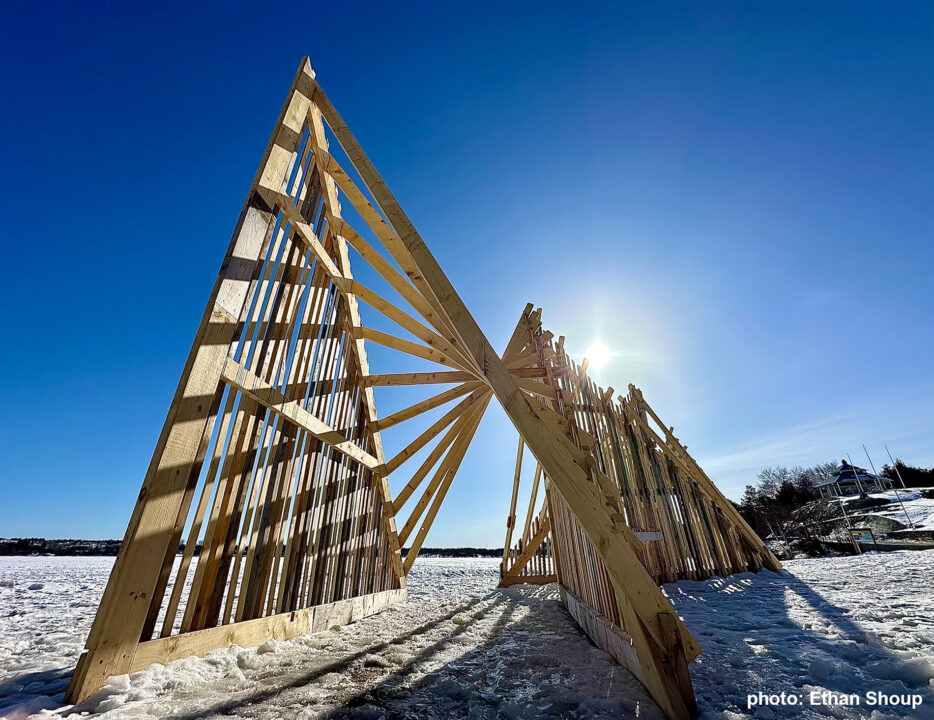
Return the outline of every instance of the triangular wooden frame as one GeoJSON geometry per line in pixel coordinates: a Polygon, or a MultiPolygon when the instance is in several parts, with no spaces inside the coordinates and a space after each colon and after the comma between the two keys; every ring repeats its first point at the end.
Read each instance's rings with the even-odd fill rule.
{"type": "MultiPolygon", "coordinates": [[[[655,583],[671,579],[780,566],[668,430],[653,431],[657,417],[634,388],[619,405],[588,379],[541,327],[540,312],[527,307],[502,355],[494,351],[414,227],[320,87],[308,59],[303,59],[254,180],[205,311],[67,698],[75,703],[94,693],[111,676],[230,644],[255,645],[270,637],[288,638],[365,616],[406,598],[406,578],[491,398],[497,399],[520,434],[519,465],[525,447],[535,459],[545,500],[540,514],[528,518],[515,554],[507,536],[502,583],[559,581],[569,610],[589,634],[632,668],[669,718],[686,718],[695,708],[687,666],[700,649],[655,583]],[[373,395],[376,387],[439,383],[456,385],[379,420],[373,395]],[[438,371],[375,374],[370,371],[367,341],[440,366],[438,371]],[[380,434],[457,400],[455,405],[387,460],[380,434]],[[350,265],[351,248],[400,298],[392,302],[353,278],[350,265]],[[656,518],[664,552],[647,551],[634,529],[648,512],[656,518]],[[435,443],[395,500],[387,476],[435,443]],[[364,303],[415,340],[363,325],[359,304],[364,303]],[[328,128],[361,179],[359,185],[328,150],[328,128]],[[341,216],[341,198],[362,218],[369,240],[341,216]],[[397,530],[396,515],[430,477],[404,526],[397,530]],[[642,477],[642,506],[635,504],[634,484],[619,480],[627,467],[642,477]],[[665,502],[648,500],[647,477],[665,502]],[[404,560],[400,544],[412,540],[404,560]],[[665,505],[677,495],[678,511],[665,505]]],[[[519,467],[507,530],[514,527],[519,467]]]]}

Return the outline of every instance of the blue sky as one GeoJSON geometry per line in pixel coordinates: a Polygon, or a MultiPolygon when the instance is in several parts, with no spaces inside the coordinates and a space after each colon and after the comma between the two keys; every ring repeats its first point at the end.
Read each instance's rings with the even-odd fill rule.
{"type": "MultiPolygon", "coordinates": [[[[600,338],[615,354],[596,379],[621,389],[634,382],[728,496],[737,498],[763,465],[816,463],[850,454],[859,463],[865,441],[878,467],[885,458],[882,442],[909,463],[934,466],[934,7],[929,3],[574,4],[150,4],[0,4],[0,238],[3,262],[0,446],[0,536],[120,538],[240,207],[298,61],[308,53],[321,81],[495,345],[503,345],[526,301],[544,307],[544,325],[563,335],[575,355],[600,338]]],[[[427,545],[501,545],[517,435],[497,407],[491,406],[427,545]]]]}

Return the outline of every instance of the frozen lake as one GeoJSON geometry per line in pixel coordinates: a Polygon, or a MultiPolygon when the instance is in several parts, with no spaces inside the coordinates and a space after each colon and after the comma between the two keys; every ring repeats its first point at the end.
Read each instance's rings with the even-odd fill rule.
{"type": "MultiPolygon", "coordinates": [[[[230,648],[114,679],[104,690],[78,709],[108,718],[195,717],[282,718],[662,718],[642,687],[583,636],[558,601],[555,587],[519,587],[497,591],[497,559],[420,558],[409,575],[410,602],[347,627],[283,643],[270,642],[255,649],[230,648]]],[[[761,573],[664,586],[704,651],[691,668],[702,717],[729,720],[745,717],[847,718],[934,717],[934,551],[879,554],[789,562],[783,575],[761,573]],[[759,692],[803,696],[803,705],[747,708],[747,695],[759,692]],[[922,695],[925,704],[915,709],[865,704],[869,691],[898,696],[922,695]],[[859,707],[807,703],[811,692],[856,693],[865,700],[859,707]]],[[[12,718],[59,713],[70,670],[81,651],[113,558],[0,557],[0,715],[12,718]]]]}

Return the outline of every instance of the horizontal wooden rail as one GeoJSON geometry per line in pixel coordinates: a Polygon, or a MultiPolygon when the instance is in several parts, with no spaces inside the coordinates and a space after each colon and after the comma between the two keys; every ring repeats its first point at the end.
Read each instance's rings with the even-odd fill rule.
{"type": "Polygon", "coordinates": [[[336,625],[345,625],[380,612],[389,606],[407,601],[407,591],[403,589],[393,589],[372,594],[360,596],[294,611],[143,642],[139,644],[129,672],[135,672],[155,663],[164,664],[187,657],[202,655],[214,649],[233,645],[252,647],[260,644],[269,638],[284,641],[312,633],[324,631],[336,625]]]}

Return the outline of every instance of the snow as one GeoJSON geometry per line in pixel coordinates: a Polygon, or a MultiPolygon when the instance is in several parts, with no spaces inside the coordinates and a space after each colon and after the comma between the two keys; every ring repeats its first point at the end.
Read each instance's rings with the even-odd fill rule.
{"type": "Polygon", "coordinates": [[[788,561],[781,576],[766,572],[667,585],[664,589],[700,644],[704,652],[690,667],[703,720],[745,717],[846,718],[871,717],[872,707],[809,706],[810,692],[854,693],[864,697],[871,691],[902,695],[921,694],[925,700],[921,708],[876,707],[873,720],[894,717],[934,717],[934,551],[903,551],[855,556],[788,561]],[[760,707],[758,712],[747,710],[747,695],[761,690],[771,694],[789,693],[803,697],[805,705],[760,707]]]}
{"type": "MultiPolygon", "coordinates": [[[[354,624],[287,642],[269,641],[254,649],[233,647],[116,678],[78,709],[99,713],[101,718],[194,717],[378,718],[384,715],[438,718],[641,717],[663,719],[643,687],[582,635],[559,602],[556,587],[518,587],[498,591],[498,559],[420,558],[409,575],[410,602],[354,624]]],[[[74,662],[94,614],[92,606],[82,620],[77,643],[46,658],[25,629],[22,643],[12,643],[13,622],[0,624],[0,659],[16,658],[12,673],[0,662],[0,715],[22,715],[60,706],[70,663],[74,662]]],[[[55,625],[56,608],[31,606],[29,595],[20,591],[38,574],[69,576],[82,558],[4,558],[0,560],[0,577],[14,582],[10,597],[0,593],[0,616],[18,605],[31,618],[37,610],[55,625]]],[[[100,570],[101,583],[90,596],[93,605],[103,588],[109,560],[100,570]]],[[[73,581],[59,594],[63,605],[78,587],[73,581]]]]}
{"type": "Polygon", "coordinates": [[[891,505],[882,509],[873,508],[868,514],[880,515],[900,522],[908,528],[909,524],[906,519],[906,512],[917,530],[934,530],[934,499],[922,497],[920,489],[899,489],[896,497],[896,491],[891,490],[883,492],[869,494],[870,498],[888,499],[891,505]]]}
{"type": "MultiPolygon", "coordinates": [[[[205,717],[272,718],[558,718],[663,717],[640,685],[583,636],[558,601],[556,587],[519,586],[496,591],[498,561],[494,559],[419,558],[409,578],[410,602],[351,625],[287,642],[268,641],[255,649],[233,647],[110,679],[106,687],[76,709],[104,718],[205,717]]],[[[934,550],[790,561],[783,574],[761,573],[666,585],[665,590],[705,651],[690,667],[703,719],[778,718],[870,718],[932,717],[934,661],[934,550]],[[816,706],[747,708],[748,693],[806,693],[827,690],[844,693],[923,693],[926,703],[921,708],[816,706]]],[[[62,713],[62,696],[107,579],[113,558],[0,557],[0,716],[15,718],[62,713]]]]}

